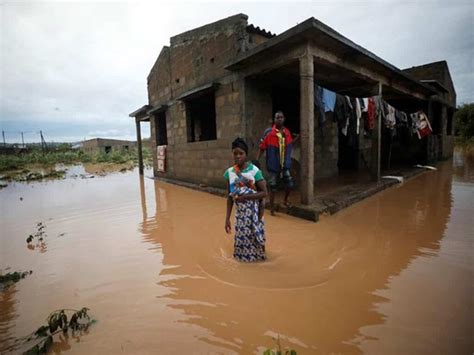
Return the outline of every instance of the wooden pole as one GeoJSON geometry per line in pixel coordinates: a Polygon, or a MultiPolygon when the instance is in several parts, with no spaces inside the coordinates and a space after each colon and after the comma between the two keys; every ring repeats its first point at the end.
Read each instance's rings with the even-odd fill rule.
{"type": "MultiPolygon", "coordinates": [[[[436,160],[435,157],[436,156],[433,145],[436,141],[436,136],[432,134],[432,135],[427,136],[425,140],[426,142],[426,162],[428,163],[432,163],[436,160]]],[[[428,100],[427,107],[427,112],[428,118],[431,122],[432,124],[435,123],[433,119],[433,102],[431,98],[428,100]]]]}
{"type": "MultiPolygon", "coordinates": [[[[376,126],[372,132],[372,137],[371,176],[373,181],[379,181],[380,177],[381,151],[381,113],[384,108],[377,108],[376,111],[377,115],[375,123],[376,126]]],[[[382,96],[382,83],[378,83],[376,86],[376,92],[380,99],[376,102],[381,104],[382,96]]]]}
{"type": "Polygon", "coordinates": [[[41,129],[40,131],[40,135],[41,143],[42,152],[44,155],[45,151],[45,145],[43,135],[41,129]]]}
{"type": "Polygon", "coordinates": [[[143,175],[144,171],[143,163],[142,148],[141,132],[140,121],[136,119],[136,125],[137,143],[138,153],[139,173],[141,175],[143,175]]]}
{"type": "Polygon", "coordinates": [[[313,58],[308,48],[305,54],[299,60],[300,88],[300,125],[301,147],[301,203],[305,205],[311,204],[314,199],[314,67],[313,58]]]}

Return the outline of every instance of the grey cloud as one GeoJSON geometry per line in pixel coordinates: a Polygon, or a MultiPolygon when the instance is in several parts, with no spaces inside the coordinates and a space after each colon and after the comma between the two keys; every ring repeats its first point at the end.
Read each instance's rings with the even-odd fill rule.
{"type": "Polygon", "coordinates": [[[400,68],[446,59],[450,68],[458,95],[458,102],[470,102],[474,96],[473,83],[473,6],[470,2],[394,1],[373,2],[367,1],[334,1],[330,2],[253,3],[233,2],[205,4],[170,3],[166,4],[144,3],[67,3],[62,2],[42,3],[6,3],[1,6],[2,54],[1,75],[1,119],[10,121],[9,127],[14,130],[11,121],[32,122],[53,122],[66,125],[70,122],[82,123],[84,131],[80,135],[96,131],[133,129],[133,123],[127,114],[147,102],[146,78],[163,45],[168,45],[170,36],[239,12],[249,14],[249,22],[276,33],[282,32],[312,15],[352,40],[400,68]]]}

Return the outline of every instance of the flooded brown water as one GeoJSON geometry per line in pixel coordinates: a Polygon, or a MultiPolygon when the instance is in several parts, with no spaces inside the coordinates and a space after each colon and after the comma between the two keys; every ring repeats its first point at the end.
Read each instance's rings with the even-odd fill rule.
{"type": "Polygon", "coordinates": [[[260,353],[266,348],[276,348],[272,337],[280,336],[282,345],[295,349],[300,354],[353,353],[394,354],[473,353],[473,269],[474,161],[458,152],[453,160],[439,165],[437,171],[429,171],[394,188],[385,191],[315,224],[284,215],[266,216],[268,262],[250,265],[237,263],[232,258],[233,240],[224,231],[225,202],[223,198],[140,177],[137,171],[113,174],[103,177],[29,183],[13,183],[1,191],[0,250],[0,269],[33,270],[32,274],[0,294],[0,353],[14,340],[36,329],[53,309],[87,307],[98,322],[81,338],[56,338],[52,352],[74,354],[153,354],[221,353],[230,354],[260,353]],[[46,225],[45,247],[28,250],[25,240],[40,220],[46,225]]]}

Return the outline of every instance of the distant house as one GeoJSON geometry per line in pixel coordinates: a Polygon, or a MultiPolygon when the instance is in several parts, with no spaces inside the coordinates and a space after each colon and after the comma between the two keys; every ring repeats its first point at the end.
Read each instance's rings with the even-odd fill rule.
{"type": "Polygon", "coordinates": [[[105,153],[107,154],[116,151],[129,151],[133,149],[136,149],[137,143],[133,141],[121,140],[110,139],[96,138],[86,140],[82,142],[81,150],[88,153],[92,154],[101,153],[105,153]]]}
{"type": "Polygon", "coordinates": [[[249,143],[250,157],[254,159],[262,133],[271,125],[272,117],[277,110],[283,110],[287,118],[286,124],[292,132],[300,134],[301,139],[293,156],[295,173],[299,178],[302,204],[311,204],[314,198],[314,184],[321,178],[332,178],[348,172],[369,172],[375,181],[380,179],[382,170],[394,162],[411,166],[415,163],[429,163],[451,157],[453,150],[453,115],[456,105],[456,95],[446,61],[442,61],[402,70],[353,42],[318,20],[311,18],[277,35],[247,23],[247,15],[239,14],[171,37],[169,46],[163,47],[147,78],[148,102],[130,114],[135,120],[139,153],[141,144],[141,122],[150,122],[155,176],[218,187],[224,187],[223,171],[232,163],[230,145],[238,135],[249,143]],[[332,119],[323,120],[316,107],[315,92],[322,87],[331,91],[353,103],[364,98],[377,99],[401,113],[412,122],[410,114],[425,113],[431,122],[433,133],[419,138],[412,134],[406,139],[398,132],[388,131],[379,109],[373,126],[366,130],[357,120],[357,135],[348,140],[340,124],[332,119]]]}
{"type": "Polygon", "coordinates": [[[71,149],[75,150],[79,150],[82,149],[83,145],[82,142],[77,142],[79,143],[74,143],[71,145],[71,149]]]}

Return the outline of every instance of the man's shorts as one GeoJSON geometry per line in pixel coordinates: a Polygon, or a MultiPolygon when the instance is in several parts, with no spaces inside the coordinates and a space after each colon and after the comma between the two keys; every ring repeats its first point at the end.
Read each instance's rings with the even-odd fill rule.
{"type": "Polygon", "coordinates": [[[269,171],[267,177],[267,181],[270,188],[270,191],[275,192],[277,191],[279,183],[281,183],[282,180],[285,187],[286,188],[292,189],[294,185],[294,182],[289,170],[283,170],[279,172],[273,172],[269,171]]]}

